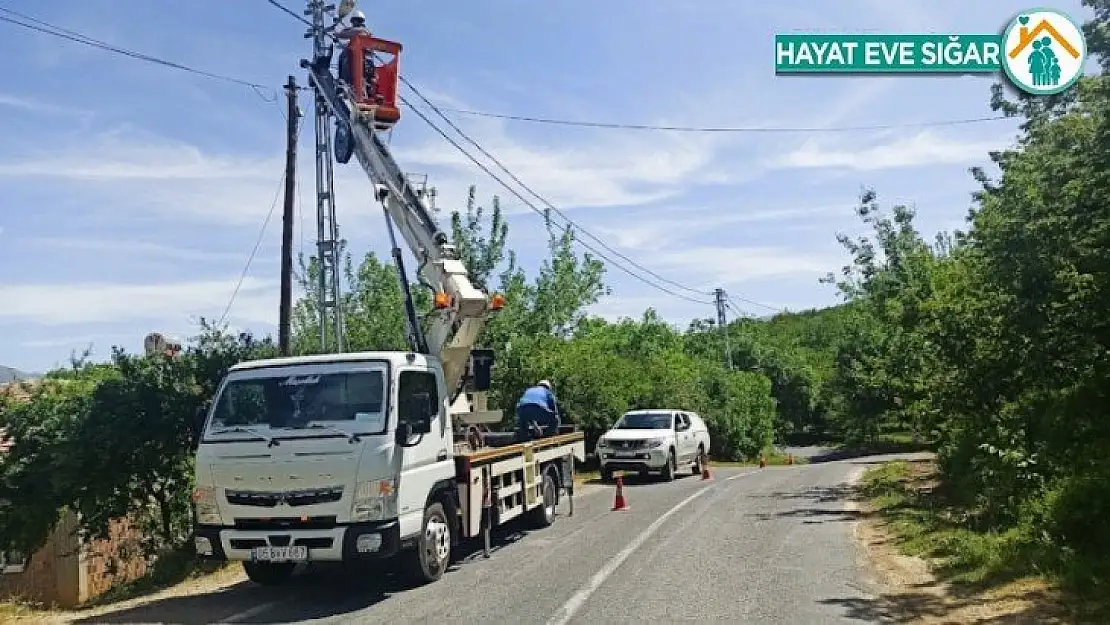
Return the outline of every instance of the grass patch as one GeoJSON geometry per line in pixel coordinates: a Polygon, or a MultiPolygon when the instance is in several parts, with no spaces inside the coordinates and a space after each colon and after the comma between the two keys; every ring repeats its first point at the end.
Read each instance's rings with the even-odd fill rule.
{"type": "Polygon", "coordinates": [[[1094,618],[1096,622],[1110,622],[1110,604],[1103,588],[1096,594],[1074,592],[1069,580],[1074,578],[1076,571],[1061,567],[1061,558],[1032,537],[1029,530],[1021,526],[1004,531],[976,531],[963,524],[967,512],[948,503],[937,480],[935,464],[931,461],[895,461],[871,469],[862,476],[859,489],[896,539],[902,553],[927,559],[938,579],[950,583],[962,593],[981,593],[1021,579],[1043,579],[1062,592],[1069,610],[1078,619],[1094,618]]]}

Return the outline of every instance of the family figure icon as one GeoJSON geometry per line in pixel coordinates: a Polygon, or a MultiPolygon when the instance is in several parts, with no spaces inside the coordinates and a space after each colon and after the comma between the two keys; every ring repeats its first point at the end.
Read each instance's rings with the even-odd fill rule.
{"type": "Polygon", "coordinates": [[[1086,45],[1081,28],[1067,16],[1061,13],[1046,9],[1040,9],[1016,16],[1003,36],[1003,45],[1006,51],[1003,61],[1003,68],[1016,86],[1030,93],[1047,95],[1061,92],[1072,84],[1081,76],[1086,55],[1086,45]]]}
{"type": "Polygon", "coordinates": [[[1037,86],[1055,86],[1060,83],[1061,71],[1059,60],[1051,47],[1052,41],[1051,37],[1046,36],[1032,43],[1033,52],[1029,55],[1028,62],[1033,84],[1037,86]]]}

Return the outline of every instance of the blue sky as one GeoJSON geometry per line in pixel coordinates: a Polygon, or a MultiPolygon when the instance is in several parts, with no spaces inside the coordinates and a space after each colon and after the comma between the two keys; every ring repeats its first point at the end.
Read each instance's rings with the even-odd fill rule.
{"type": "MultiPolygon", "coordinates": [[[[221,315],[277,192],[282,169],[284,124],[279,107],[244,87],[153,65],[0,23],[0,56],[12,60],[0,94],[0,361],[33,372],[48,369],[91,342],[100,358],[115,344],[136,350],[150,330],[190,337],[196,317],[221,315]]],[[[1026,4],[1006,1],[854,0],[786,3],[692,0],[521,3],[507,0],[461,3],[410,0],[365,4],[373,31],[405,44],[401,71],[439,106],[526,115],[653,124],[802,127],[889,124],[988,116],[990,77],[775,77],[772,34],[791,31],[994,32],[1026,4]]],[[[862,185],[874,186],[884,201],[914,203],[925,233],[961,226],[975,186],[966,168],[987,163],[987,151],[1011,143],[1016,125],[1008,121],[936,128],[823,134],[688,134],[559,127],[454,115],[455,121],[522,179],[598,237],[666,278],[697,288],[724,287],[732,296],[793,309],[827,305],[837,296],[817,279],[847,260],[834,236],[861,231],[852,210],[862,185]]],[[[58,0],[48,3],[19,0],[1,5],[129,49],[276,87],[292,72],[304,83],[297,61],[309,53],[302,25],[260,0],[58,0]]],[[[499,194],[510,217],[510,243],[533,271],[544,248],[541,221],[410,113],[392,134],[395,156],[406,171],[428,174],[444,210],[463,206],[467,185],[476,182],[481,199],[499,194]]],[[[272,333],[277,316],[279,207],[228,318],[232,327],[272,333]]],[[[382,220],[356,163],[338,168],[337,201],[341,229],[355,251],[388,252],[382,220]]],[[[638,315],[649,305],[677,324],[713,314],[712,307],[676,299],[610,269],[611,295],[594,308],[603,316],[638,315]]],[[[301,139],[297,249],[314,249],[310,116],[301,139]]],[[[1082,20],[1089,14],[1072,0],[1052,5],[1082,20]]],[[[735,299],[740,307],[761,315],[768,312],[735,299]]]]}

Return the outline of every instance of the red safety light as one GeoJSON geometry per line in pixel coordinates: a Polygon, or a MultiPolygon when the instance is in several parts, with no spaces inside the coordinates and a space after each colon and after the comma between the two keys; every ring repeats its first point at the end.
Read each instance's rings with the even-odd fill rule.
{"type": "Polygon", "coordinates": [[[443,292],[437,292],[434,297],[434,304],[435,308],[440,309],[444,309],[450,307],[450,297],[447,293],[443,292]]]}
{"type": "Polygon", "coordinates": [[[496,311],[500,310],[504,307],[505,303],[505,299],[501,294],[496,294],[491,297],[490,306],[491,310],[496,311]]]}

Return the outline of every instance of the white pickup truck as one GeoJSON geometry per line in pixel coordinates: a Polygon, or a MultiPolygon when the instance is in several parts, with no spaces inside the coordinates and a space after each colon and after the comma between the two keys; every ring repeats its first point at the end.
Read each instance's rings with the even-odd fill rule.
{"type": "Polygon", "coordinates": [[[673,480],[680,467],[689,467],[696,475],[702,471],[701,461],[707,456],[710,446],[710,437],[704,421],[694,412],[670,409],[645,409],[626,412],[598,441],[596,451],[599,461],[603,480],[608,481],[612,479],[614,471],[634,471],[642,475],[658,471],[666,480],[673,480]]]}

